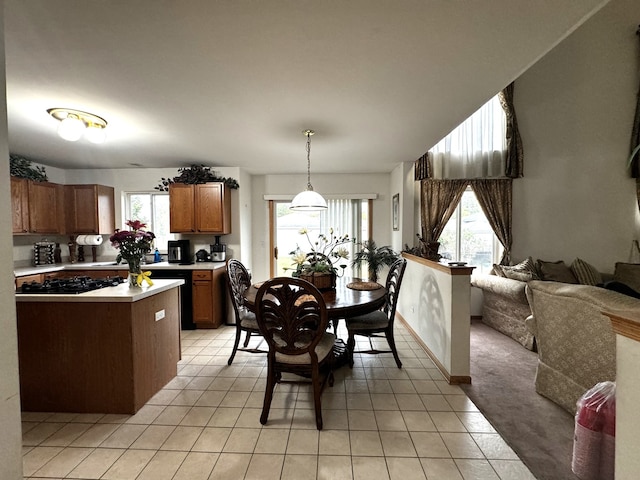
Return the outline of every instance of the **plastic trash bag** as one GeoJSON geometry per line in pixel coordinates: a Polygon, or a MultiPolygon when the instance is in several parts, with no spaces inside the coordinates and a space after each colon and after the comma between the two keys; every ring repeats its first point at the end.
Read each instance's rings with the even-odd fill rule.
{"type": "Polygon", "coordinates": [[[606,381],[597,384],[586,392],[577,402],[572,463],[572,472],[582,480],[614,480],[615,444],[615,382],[606,381]]]}

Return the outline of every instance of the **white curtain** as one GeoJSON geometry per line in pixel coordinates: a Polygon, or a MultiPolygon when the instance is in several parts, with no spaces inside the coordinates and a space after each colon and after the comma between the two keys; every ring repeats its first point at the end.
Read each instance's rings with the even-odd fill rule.
{"type": "Polygon", "coordinates": [[[432,156],[433,166],[433,179],[447,179],[504,177],[506,153],[506,117],[497,95],[494,97],[437,144],[429,151],[432,156]]]}
{"type": "MultiPolygon", "coordinates": [[[[339,237],[348,234],[351,239],[355,237],[358,242],[363,241],[358,236],[361,231],[361,223],[360,204],[361,200],[345,199],[327,199],[328,210],[322,212],[320,220],[320,231],[329,236],[329,229],[333,228],[335,235],[339,237]]],[[[346,265],[345,275],[352,276],[352,271],[350,266],[350,262],[355,252],[355,246],[353,241],[344,245],[349,251],[349,260],[339,262],[346,265]]]]}

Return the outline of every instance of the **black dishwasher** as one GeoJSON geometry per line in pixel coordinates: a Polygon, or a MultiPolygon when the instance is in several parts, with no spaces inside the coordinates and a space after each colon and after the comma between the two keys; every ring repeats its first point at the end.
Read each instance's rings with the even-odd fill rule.
{"type": "Polygon", "coordinates": [[[151,278],[164,279],[180,279],[184,280],[184,284],[180,286],[181,308],[181,330],[192,330],[196,329],[196,325],[193,321],[192,276],[192,270],[183,269],[177,269],[173,270],[161,269],[153,269],[152,272],[151,278]]]}

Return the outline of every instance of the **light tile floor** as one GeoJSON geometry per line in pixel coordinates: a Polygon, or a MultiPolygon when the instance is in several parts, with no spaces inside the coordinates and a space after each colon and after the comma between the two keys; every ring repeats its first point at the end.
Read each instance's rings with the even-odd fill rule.
{"type": "MultiPolygon", "coordinates": [[[[178,366],[178,375],[135,415],[115,415],[23,412],[24,478],[143,480],[294,479],[489,480],[529,480],[535,478],[459,387],[447,384],[421,347],[402,326],[396,323],[397,345],[404,367],[398,370],[391,355],[356,355],[354,368],[343,367],[335,373],[335,386],[326,388],[322,396],[324,430],[316,431],[311,391],[306,384],[279,384],[276,388],[267,426],[259,423],[264,391],[265,354],[238,353],[231,367],[227,365],[236,327],[181,332],[183,357],[178,366]]],[[[346,331],[339,330],[338,335],[346,339],[346,331]]]]}

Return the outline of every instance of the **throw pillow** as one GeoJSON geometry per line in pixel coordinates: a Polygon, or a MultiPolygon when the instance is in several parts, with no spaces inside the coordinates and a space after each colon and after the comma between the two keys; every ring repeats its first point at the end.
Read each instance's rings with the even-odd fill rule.
{"type": "Polygon", "coordinates": [[[504,277],[522,281],[536,280],[539,279],[535,267],[534,263],[531,257],[529,257],[518,264],[512,266],[498,265],[494,265],[494,269],[499,275],[504,277]]]}
{"type": "Polygon", "coordinates": [[[613,280],[620,282],[632,288],[633,290],[640,291],[640,264],[625,263],[619,262],[615,264],[613,280]]]}
{"type": "Polygon", "coordinates": [[[603,283],[603,279],[601,273],[593,266],[578,257],[572,263],[570,267],[571,270],[580,284],[587,285],[597,285],[603,283]]]}
{"type": "Polygon", "coordinates": [[[526,271],[522,270],[513,270],[509,269],[504,272],[506,278],[527,282],[531,280],[537,279],[537,275],[535,278],[533,272],[526,271]]]}
{"type": "Polygon", "coordinates": [[[635,290],[623,283],[614,280],[604,283],[603,287],[606,289],[616,291],[623,294],[636,298],[640,298],[640,292],[635,290]]]}
{"type": "Polygon", "coordinates": [[[497,264],[493,264],[493,266],[492,270],[495,275],[501,277],[505,277],[505,275],[502,269],[502,266],[497,264]]]}
{"type": "Polygon", "coordinates": [[[558,282],[575,284],[579,282],[568,266],[562,261],[550,262],[537,259],[537,266],[542,280],[549,281],[554,281],[558,282]]]}

